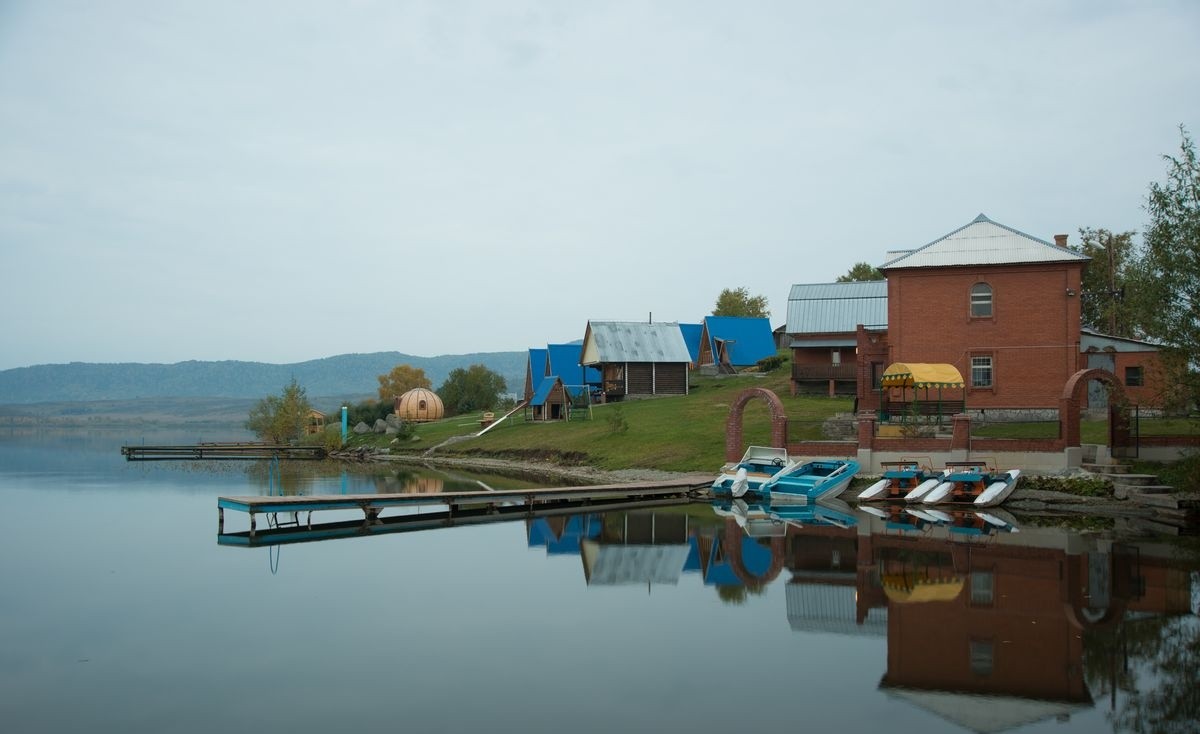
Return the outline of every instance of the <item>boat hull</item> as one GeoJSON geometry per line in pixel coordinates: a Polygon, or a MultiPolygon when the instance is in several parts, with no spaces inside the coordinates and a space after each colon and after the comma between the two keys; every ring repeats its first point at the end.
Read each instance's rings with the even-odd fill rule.
{"type": "Polygon", "coordinates": [[[1021,474],[1021,470],[1011,470],[998,474],[991,474],[984,477],[969,474],[965,479],[952,475],[919,500],[926,504],[946,504],[969,505],[976,507],[993,507],[1001,504],[1010,496],[1015,489],[1021,474]],[[975,491],[970,488],[983,484],[982,490],[975,491]]]}
{"type": "Polygon", "coordinates": [[[770,497],[773,502],[806,503],[835,498],[845,491],[859,470],[859,464],[851,460],[816,460],[797,464],[783,471],[763,484],[759,490],[760,493],[770,497]]]}

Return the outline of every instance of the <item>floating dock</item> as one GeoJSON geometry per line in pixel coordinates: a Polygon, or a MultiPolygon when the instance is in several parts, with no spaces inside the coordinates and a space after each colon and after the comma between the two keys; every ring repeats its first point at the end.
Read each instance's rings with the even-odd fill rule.
{"type": "Polygon", "coordinates": [[[311,518],[313,512],[324,510],[358,510],[364,514],[361,522],[327,524],[344,526],[339,530],[353,529],[352,534],[363,534],[361,528],[392,522],[401,518],[380,519],[380,512],[390,508],[409,508],[434,505],[444,507],[435,519],[442,524],[453,524],[456,519],[481,516],[531,514],[538,510],[569,508],[577,511],[592,509],[598,502],[607,505],[637,503],[649,500],[686,499],[708,486],[708,481],[700,482],[695,477],[667,481],[574,487],[484,491],[466,491],[423,494],[382,494],[218,497],[218,542],[229,541],[223,544],[258,545],[256,515],[267,514],[275,526],[286,524],[309,532],[314,529],[311,518]],[[248,532],[225,534],[224,529],[225,509],[248,513],[251,525],[248,532]],[[280,512],[291,515],[291,521],[282,523],[277,519],[280,512]],[[300,523],[300,513],[307,513],[307,522],[300,523]]]}
{"type": "Polygon", "coordinates": [[[295,446],[258,443],[200,443],[189,445],[133,445],[121,447],[121,453],[129,461],[198,460],[246,460],[269,459],[317,460],[326,458],[326,450],[319,446],[295,446]]]}

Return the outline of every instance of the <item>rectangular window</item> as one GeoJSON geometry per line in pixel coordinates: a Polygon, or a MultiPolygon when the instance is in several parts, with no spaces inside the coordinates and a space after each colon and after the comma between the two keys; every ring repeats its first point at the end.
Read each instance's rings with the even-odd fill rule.
{"type": "Polygon", "coordinates": [[[994,646],[992,640],[969,640],[970,669],[977,676],[988,676],[992,674],[994,667],[994,646]]]}
{"type": "Polygon", "coordinates": [[[1143,367],[1139,366],[1125,367],[1125,385],[1132,387],[1139,387],[1144,385],[1143,367]]]}
{"type": "Polygon", "coordinates": [[[993,603],[994,595],[994,578],[992,572],[988,571],[973,571],[970,576],[971,585],[970,589],[971,593],[971,605],[976,606],[989,606],[993,603]]]}
{"type": "Polygon", "coordinates": [[[834,349],[831,354],[832,362],[832,366],[841,366],[841,355],[840,350],[834,349]]]}
{"type": "Polygon", "coordinates": [[[993,365],[991,356],[975,356],[971,358],[971,386],[974,388],[991,388],[993,385],[993,365]]]}

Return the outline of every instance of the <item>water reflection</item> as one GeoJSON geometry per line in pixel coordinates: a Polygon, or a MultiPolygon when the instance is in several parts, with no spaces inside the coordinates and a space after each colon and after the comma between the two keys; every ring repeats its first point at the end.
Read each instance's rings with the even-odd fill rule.
{"type": "Polygon", "coordinates": [[[886,638],[886,664],[878,686],[887,694],[971,731],[1002,731],[1045,720],[1065,721],[1103,696],[1115,731],[1171,730],[1200,716],[1194,681],[1200,673],[1200,576],[1194,547],[1077,533],[1054,527],[1024,526],[1005,511],[920,513],[858,512],[846,507],[775,508],[714,502],[712,518],[673,509],[585,515],[526,521],[527,544],[555,555],[578,554],[587,584],[676,584],[691,574],[726,602],[736,604],[774,584],[783,584],[787,618],[792,631],[886,638]]]}

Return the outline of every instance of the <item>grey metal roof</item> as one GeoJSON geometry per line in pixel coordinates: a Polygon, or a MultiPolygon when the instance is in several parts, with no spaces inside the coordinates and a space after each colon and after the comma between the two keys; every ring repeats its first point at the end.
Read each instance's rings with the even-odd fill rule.
{"type": "Polygon", "coordinates": [[[880,270],[900,268],[917,268],[980,265],[1088,261],[1088,257],[995,222],[981,214],[970,223],[920,248],[891,260],[880,266],[880,270]]]}
{"type": "Polygon", "coordinates": [[[670,322],[649,323],[645,322],[593,322],[588,323],[588,334],[591,344],[585,339],[583,359],[589,364],[613,362],[626,362],[691,363],[691,357],[678,323],[670,322]]]}
{"type": "Polygon", "coordinates": [[[1090,348],[1103,351],[1128,352],[1152,352],[1159,351],[1160,345],[1150,342],[1133,339],[1111,336],[1085,327],[1081,329],[1080,352],[1086,352],[1090,348]]]}
{"type": "Polygon", "coordinates": [[[786,334],[817,334],[854,332],[859,324],[867,326],[887,326],[887,284],[885,280],[859,282],[793,285],[789,294],[786,334]]]}

